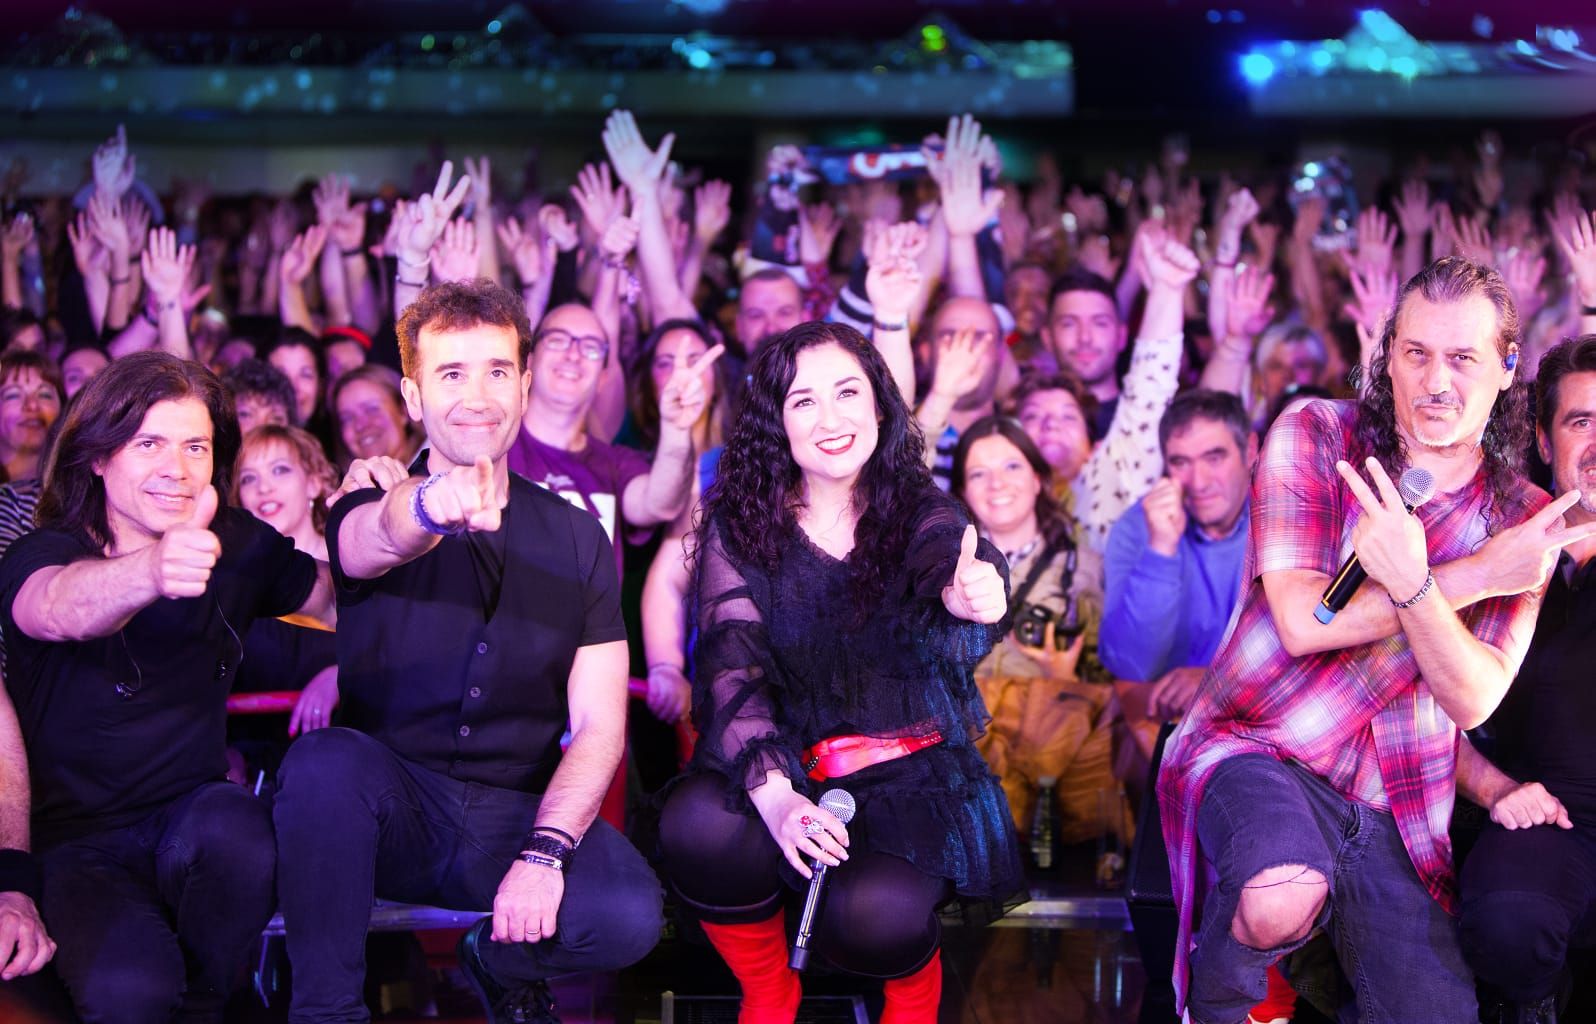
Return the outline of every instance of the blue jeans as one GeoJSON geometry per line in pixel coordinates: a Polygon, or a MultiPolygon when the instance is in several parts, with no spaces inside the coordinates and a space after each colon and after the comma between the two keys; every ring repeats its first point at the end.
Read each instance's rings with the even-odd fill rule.
{"type": "Polygon", "coordinates": [[[41,911],[49,933],[59,946],[53,964],[85,1023],[168,1024],[179,1011],[184,1019],[220,1020],[226,993],[242,975],[249,949],[272,914],[275,851],[268,808],[248,791],[230,782],[206,784],[135,824],[65,842],[40,854],[44,883],[41,911]]]}
{"type": "Polygon", "coordinates": [[[1329,881],[1327,900],[1315,924],[1328,935],[1351,991],[1340,994],[1338,1020],[1374,1024],[1457,1024],[1478,1019],[1473,977],[1461,957],[1456,921],[1430,896],[1413,867],[1392,816],[1344,798],[1306,769],[1263,755],[1243,755],[1220,764],[1207,784],[1198,813],[1198,839],[1218,881],[1205,899],[1191,963],[1192,983],[1188,1006],[1193,1024],[1238,1024],[1266,993],[1265,968],[1303,945],[1307,939],[1265,951],[1245,946],[1231,934],[1232,923],[1245,883],[1261,871],[1286,864],[1307,865],[1329,881]]]}
{"type": "MultiPolygon", "coordinates": [[[[279,850],[279,888],[293,977],[290,1022],[368,1022],[362,998],[365,940],[374,897],[491,913],[494,895],[535,819],[540,795],[459,781],[407,761],[378,740],[349,728],[330,728],[303,735],[290,748],[281,768],[274,812],[279,850]]],[[[600,819],[589,830],[568,869],[554,937],[537,943],[481,943],[482,964],[507,987],[561,974],[622,968],[639,960],[656,945],[662,925],[662,893],[657,879],[636,848],[600,819]]]]}

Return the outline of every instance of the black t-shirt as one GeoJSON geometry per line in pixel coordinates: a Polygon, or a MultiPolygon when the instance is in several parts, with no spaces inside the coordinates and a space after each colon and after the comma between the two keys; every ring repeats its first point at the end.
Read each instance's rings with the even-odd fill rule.
{"type": "Polygon", "coordinates": [[[1566,554],[1552,579],[1538,617],[1534,637],[1517,676],[1491,724],[1498,741],[1494,760],[1515,779],[1540,782],[1568,808],[1573,821],[1585,827],[1596,827],[1596,748],[1591,741],[1596,732],[1596,684],[1591,667],[1596,651],[1596,558],[1576,570],[1566,554]]]}
{"type": "Polygon", "coordinates": [[[0,623],[7,639],[5,682],[17,712],[30,763],[34,845],[43,848],[96,831],[129,825],[204,783],[225,776],[226,701],[243,653],[242,639],[256,619],[292,613],[304,604],[316,581],[316,562],[271,527],[240,508],[221,509],[212,525],[223,550],[203,597],[156,601],[139,612],[116,634],[79,642],[44,642],[24,635],[15,625],[13,607],[19,589],[37,570],[101,556],[90,540],[55,530],[38,530],[15,541],[0,562],[0,623]]]}
{"type": "MultiPolygon", "coordinates": [[[[461,780],[532,792],[544,791],[560,759],[560,741],[568,721],[567,680],[578,647],[625,639],[614,556],[602,525],[589,513],[511,473],[508,505],[499,532],[445,536],[432,551],[373,580],[353,580],[341,572],[337,538],[344,518],[355,508],[383,497],[375,487],[356,491],[339,501],[329,519],[327,535],[339,609],[337,637],[341,704],[344,722],[375,737],[412,762],[461,780]]],[[[411,469],[423,473],[424,456],[411,469]]]]}

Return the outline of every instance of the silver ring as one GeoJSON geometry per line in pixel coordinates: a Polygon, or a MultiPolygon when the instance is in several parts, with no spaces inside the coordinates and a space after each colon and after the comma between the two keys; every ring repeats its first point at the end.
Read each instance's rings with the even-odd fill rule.
{"type": "Polygon", "coordinates": [[[826,832],[824,825],[817,821],[815,821],[803,827],[802,834],[806,837],[808,837],[822,834],[826,832]]]}

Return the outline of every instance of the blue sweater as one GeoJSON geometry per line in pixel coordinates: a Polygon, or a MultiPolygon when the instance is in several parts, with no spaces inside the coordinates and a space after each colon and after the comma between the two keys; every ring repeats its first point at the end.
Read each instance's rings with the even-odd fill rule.
{"type": "Polygon", "coordinates": [[[1242,570],[1250,523],[1250,498],[1229,535],[1217,540],[1209,538],[1190,521],[1172,558],[1149,550],[1147,524],[1140,500],[1132,506],[1112,525],[1105,553],[1105,607],[1098,648],[1102,662],[1116,678],[1152,682],[1176,667],[1208,665],[1219,647],[1240,594],[1242,570]]]}

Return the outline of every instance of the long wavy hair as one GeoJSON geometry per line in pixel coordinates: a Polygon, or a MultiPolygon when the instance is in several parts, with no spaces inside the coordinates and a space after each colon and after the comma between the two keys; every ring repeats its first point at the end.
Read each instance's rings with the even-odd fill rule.
{"type": "MultiPolygon", "coordinates": [[[[1521,320],[1509,290],[1497,270],[1462,257],[1450,256],[1435,261],[1406,282],[1388,319],[1369,368],[1369,382],[1357,409],[1354,442],[1359,461],[1373,455],[1394,480],[1408,464],[1408,453],[1396,427],[1393,387],[1389,369],[1390,354],[1404,307],[1415,294],[1432,303],[1454,303],[1479,294],[1491,302],[1497,313],[1496,354],[1504,359],[1521,337],[1521,320]]],[[[1517,491],[1525,452],[1530,444],[1532,427],[1526,385],[1518,380],[1497,395],[1480,443],[1490,500],[1489,528],[1494,531],[1509,500],[1517,491]]]]}
{"type": "Polygon", "coordinates": [[[203,365],[151,350],[117,358],[85,385],[63,415],[59,433],[49,451],[43,473],[43,489],[36,515],[37,524],[89,537],[100,548],[112,543],[103,477],[94,468],[120,451],[139,432],[150,409],[158,402],[193,398],[206,405],[213,429],[213,483],[221,506],[227,505],[234,462],[241,441],[233,399],[221,381],[203,365]]]}
{"type": "Polygon", "coordinates": [[[937,489],[924,459],[924,439],[885,362],[872,344],[851,326],[808,321],[762,343],[752,364],[742,406],[720,460],[717,478],[703,496],[704,513],[694,549],[699,551],[710,522],[718,523],[731,556],[755,564],[771,574],[778,570],[783,545],[798,531],[797,514],[802,502],[801,474],[784,427],[783,408],[796,373],[797,356],[806,349],[837,344],[858,362],[873,391],[879,423],[879,440],[854,485],[853,506],[858,516],[850,565],[850,596],[859,615],[878,605],[886,590],[887,580],[901,565],[919,505],[937,489]]]}
{"type": "Polygon", "coordinates": [[[999,436],[1010,442],[1021,454],[1038,478],[1041,486],[1034,503],[1034,509],[1040,533],[1049,546],[1073,545],[1073,522],[1051,493],[1052,469],[1040,450],[1016,419],[1002,415],[989,415],[975,422],[961,434],[953,456],[951,482],[953,494],[969,508],[965,494],[966,468],[970,450],[976,442],[988,437],[999,436]]]}

